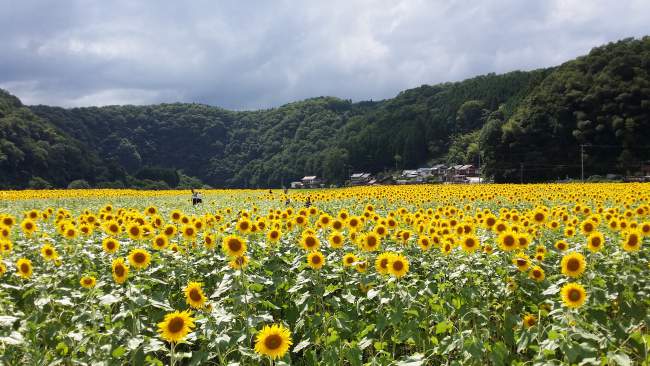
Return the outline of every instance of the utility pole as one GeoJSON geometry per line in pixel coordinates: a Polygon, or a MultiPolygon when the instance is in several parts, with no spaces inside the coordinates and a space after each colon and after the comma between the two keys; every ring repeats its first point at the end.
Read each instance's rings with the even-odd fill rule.
{"type": "Polygon", "coordinates": [[[479,184],[481,183],[481,179],[482,175],[481,170],[481,157],[480,142],[480,138],[477,143],[478,149],[478,170],[479,180],[479,184]]]}
{"type": "Polygon", "coordinates": [[[522,161],[520,164],[520,184],[523,184],[523,174],[524,164],[522,161]]]}
{"type": "Polygon", "coordinates": [[[584,144],[582,144],[580,145],[581,151],[581,182],[584,183],[584,144]]]}

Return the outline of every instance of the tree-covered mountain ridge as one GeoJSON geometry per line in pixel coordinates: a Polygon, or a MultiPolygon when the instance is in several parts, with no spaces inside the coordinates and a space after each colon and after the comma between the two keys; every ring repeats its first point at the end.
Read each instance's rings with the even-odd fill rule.
{"type": "Polygon", "coordinates": [[[590,53],[553,68],[484,75],[457,82],[423,86],[401,92],[394,98],[378,101],[353,102],[333,97],[318,97],[259,111],[232,111],[208,105],[184,103],[73,108],[42,106],[23,106],[18,99],[5,92],[0,92],[0,185],[6,189],[33,186],[63,187],[81,178],[93,186],[138,186],[173,187],[199,184],[193,176],[214,187],[259,187],[284,185],[305,175],[320,175],[332,183],[342,183],[350,172],[366,171],[374,173],[392,169],[411,168],[433,163],[477,163],[480,153],[483,175],[500,182],[521,180],[523,167],[525,181],[539,181],[579,175],[580,144],[583,148],[586,174],[626,173],[637,170],[650,156],[650,38],[627,39],[592,49],[590,53]]]}

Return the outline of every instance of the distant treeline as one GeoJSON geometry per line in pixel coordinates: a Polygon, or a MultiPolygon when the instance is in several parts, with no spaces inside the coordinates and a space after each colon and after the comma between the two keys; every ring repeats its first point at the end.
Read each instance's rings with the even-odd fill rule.
{"type": "Polygon", "coordinates": [[[207,185],[218,187],[260,187],[285,185],[305,175],[318,175],[335,184],[344,182],[350,172],[366,171],[373,173],[437,163],[477,163],[480,155],[483,175],[499,182],[519,181],[522,165],[525,170],[524,181],[541,181],[580,175],[580,145],[585,145],[585,174],[632,173],[650,156],[650,37],[628,39],[593,49],[589,54],[553,68],[524,72],[518,71],[500,75],[490,74],[459,82],[420,87],[402,92],[394,98],[375,102],[353,102],[332,97],[319,97],[260,111],[232,111],[200,104],[165,104],[145,106],[113,106],[66,109],[46,106],[23,106],[17,98],[0,90],[0,188],[85,186],[104,187],[174,188],[207,185]]]}

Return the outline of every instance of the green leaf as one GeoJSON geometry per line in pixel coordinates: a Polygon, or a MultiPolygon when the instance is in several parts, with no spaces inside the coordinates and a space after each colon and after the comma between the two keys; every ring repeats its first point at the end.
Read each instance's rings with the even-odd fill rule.
{"type": "Polygon", "coordinates": [[[120,347],[114,349],[111,353],[112,357],[115,358],[119,359],[120,358],[126,353],[126,349],[122,346],[118,346],[120,347]]]}

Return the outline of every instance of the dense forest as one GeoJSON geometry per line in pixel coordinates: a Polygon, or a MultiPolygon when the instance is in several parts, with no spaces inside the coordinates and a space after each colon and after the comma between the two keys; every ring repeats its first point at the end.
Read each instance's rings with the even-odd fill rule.
{"type": "Polygon", "coordinates": [[[483,175],[498,182],[519,181],[540,181],[579,176],[581,144],[585,153],[586,174],[628,173],[636,171],[644,161],[650,160],[650,59],[650,36],[639,39],[628,39],[593,49],[589,54],[553,68],[479,76],[461,82],[427,85],[401,92],[395,98],[379,101],[353,102],[332,97],[319,97],[260,111],[232,111],[200,104],[166,104],[143,106],[115,106],[66,109],[47,106],[23,106],[18,99],[5,92],[0,93],[0,188],[73,186],[167,188],[207,185],[218,187],[257,187],[285,185],[305,175],[320,175],[333,184],[341,184],[350,172],[367,171],[374,173],[437,163],[474,163],[481,159],[483,175]]]}

